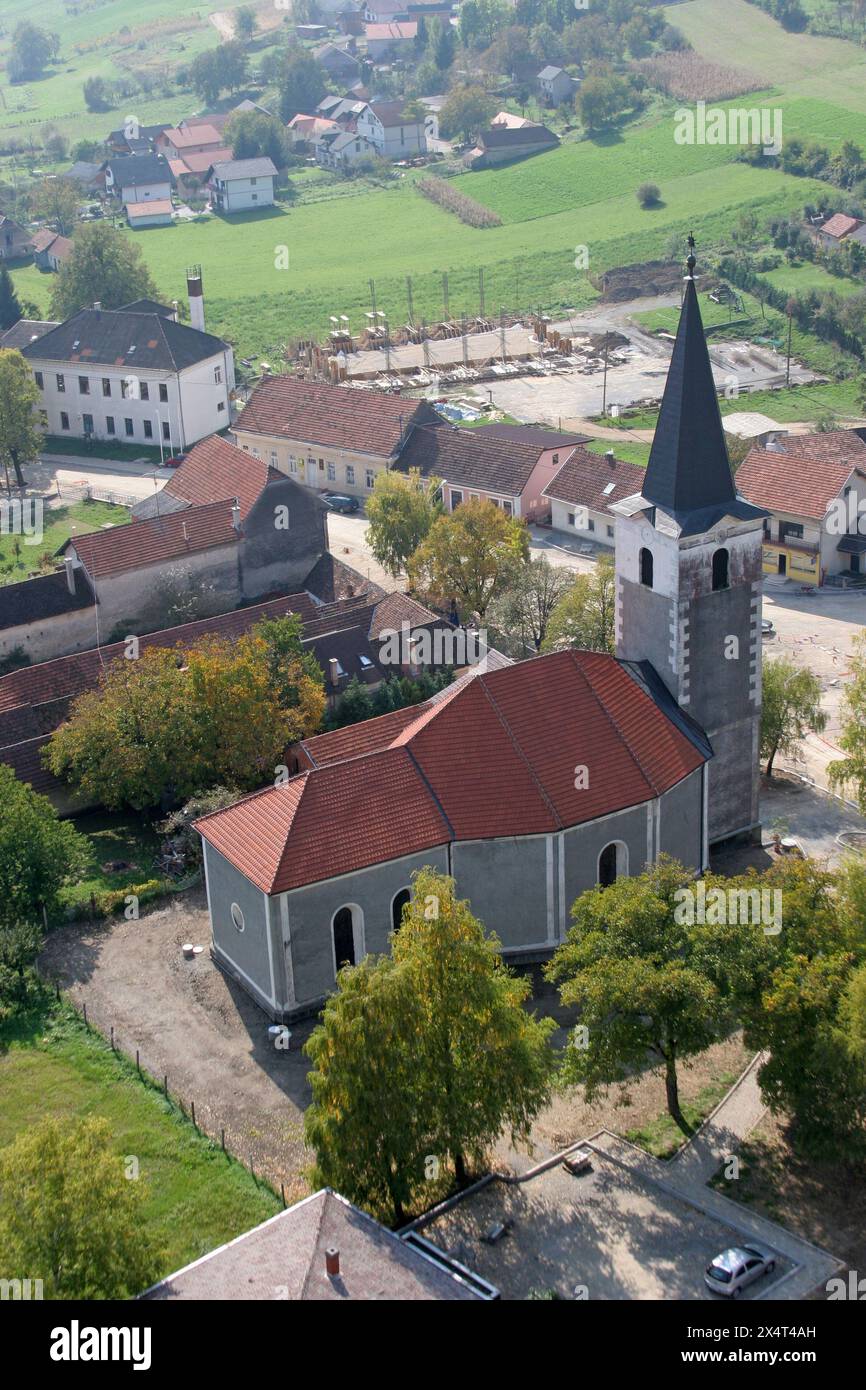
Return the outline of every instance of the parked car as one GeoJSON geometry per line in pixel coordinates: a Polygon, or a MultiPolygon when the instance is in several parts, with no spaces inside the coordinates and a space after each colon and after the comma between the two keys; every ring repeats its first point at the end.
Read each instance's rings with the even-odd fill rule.
{"type": "Polygon", "coordinates": [[[771,620],[764,618],[762,620],[762,637],[771,637],[775,635],[775,627],[771,620]]]}
{"type": "Polygon", "coordinates": [[[330,510],[340,513],[347,514],[357,512],[360,506],[358,499],[351,496],[331,493],[327,493],[323,495],[323,500],[330,510]]]}
{"type": "Polygon", "coordinates": [[[179,454],[164,460],[161,466],[168,468],[178,468],[183,464],[186,458],[186,454],[179,454]]]}
{"type": "Polygon", "coordinates": [[[718,1254],[705,1271],[705,1283],[713,1292],[735,1298],[739,1296],[743,1289],[765,1274],[772,1272],[775,1267],[775,1255],[767,1248],[756,1243],[746,1246],[730,1248],[718,1254]]]}

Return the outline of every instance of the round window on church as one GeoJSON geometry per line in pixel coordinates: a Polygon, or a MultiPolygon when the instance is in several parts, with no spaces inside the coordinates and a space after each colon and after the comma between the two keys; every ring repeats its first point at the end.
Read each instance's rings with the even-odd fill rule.
{"type": "Polygon", "coordinates": [[[238,932],[243,932],[245,925],[244,915],[240,907],[237,903],[232,903],[230,913],[233,923],[238,932]]]}

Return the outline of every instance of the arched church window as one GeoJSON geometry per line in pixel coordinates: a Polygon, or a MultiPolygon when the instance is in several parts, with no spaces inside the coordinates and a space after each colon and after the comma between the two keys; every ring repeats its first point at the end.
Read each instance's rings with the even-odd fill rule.
{"type": "Polygon", "coordinates": [[[392,916],[392,930],[396,933],[400,929],[403,919],[403,908],[411,901],[411,894],[409,889],[405,888],[396,894],[392,902],[391,914],[392,916]]]}
{"type": "Polygon", "coordinates": [[[598,863],[598,885],[605,888],[615,883],[620,876],[628,873],[628,858],[627,847],[621,842],[610,842],[600,853],[598,863]]]}
{"type": "Polygon", "coordinates": [[[721,548],[714,553],[712,560],[712,590],[717,591],[729,587],[729,553],[727,549],[721,548]]]}
{"type": "Polygon", "coordinates": [[[640,580],[641,584],[649,588],[653,588],[653,556],[651,551],[646,548],[642,548],[640,552],[640,580]]]}
{"type": "Polygon", "coordinates": [[[335,968],[338,972],[345,964],[356,965],[353,910],[347,906],[338,910],[334,916],[332,924],[335,968]]]}

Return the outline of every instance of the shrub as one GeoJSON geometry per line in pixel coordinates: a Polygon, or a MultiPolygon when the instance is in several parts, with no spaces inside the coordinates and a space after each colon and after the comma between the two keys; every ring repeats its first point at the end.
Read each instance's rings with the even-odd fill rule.
{"type": "Polygon", "coordinates": [[[650,208],[658,205],[661,199],[661,191],[656,183],[646,182],[640,185],[637,191],[637,197],[640,204],[643,208],[650,208]]]}
{"type": "Polygon", "coordinates": [[[418,180],[415,186],[424,196],[455,215],[465,224],[478,228],[498,226],[502,224],[502,219],[498,214],[453,187],[440,177],[429,177],[418,180]]]}

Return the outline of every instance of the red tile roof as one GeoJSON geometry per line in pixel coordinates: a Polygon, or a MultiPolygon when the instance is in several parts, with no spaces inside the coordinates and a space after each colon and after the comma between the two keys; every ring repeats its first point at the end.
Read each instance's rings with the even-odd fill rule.
{"type": "Polygon", "coordinates": [[[823,519],[832,500],[838,497],[855,468],[854,462],[815,458],[792,453],[756,448],[750,451],[735,474],[737,491],[750,502],[768,509],[815,520],[823,519]]]}
{"type": "Polygon", "coordinates": [[[276,893],[446,843],[452,836],[408,751],[388,748],[371,759],[356,759],[304,773],[281,786],[269,788],[198,824],[209,844],[232,862],[242,864],[249,878],[265,892],[276,893]]]}
{"type": "Polygon", "coordinates": [[[265,892],[276,893],[440,845],[446,840],[471,840],[555,832],[655,798],[698,768],[705,757],[624,665],[604,653],[565,651],[472,677],[414,710],[406,723],[403,710],[305,743],[316,766],[283,786],[270,788],[197,822],[204,838],[265,892]],[[588,769],[588,787],[575,788],[577,766],[588,769]]]}
{"type": "MultiPolygon", "coordinates": [[[[0,715],[22,706],[35,706],[73,697],[95,687],[104,666],[124,654],[125,644],[123,641],[19,669],[0,677],[0,715]]],[[[186,646],[207,635],[237,638],[261,619],[278,617],[290,613],[299,613],[305,623],[305,635],[327,619],[325,614],[306,593],[297,593],[217,616],[158,631],[139,637],[140,648],[186,646]]],[[[330,621],[334,624],[333,605],[327,605],[330,621]]]]}
{"type": "Polygon", "coordinates": [[[606,455],[597,454],[578,445],[571,453],[556,476],[544,490],[545,496],[570,504],[597,510],[606,510],[615,502],[641,492],[645,479],[645,469],[618,459],[609,460],[606,455]]]}
{"type": "Polygon", "coordinates": [[[128,524],[70,539],[61,549],[72,548],[80,558],[89,577],[95,581],[111,576],[149,567],[164,561],[179,559],[190,554],[238,543],[239,535],[232,523],[232,507],[230,502],[221,500],[204,506],[198,506],[150,520],[134,520],[128,524]]]}
{"type": "Polygon", "coordinates": [[[268,465],[248,452],[238,448],[220,436],[214,435],[195,445],[181,466],[166,484],[164,491],[171,496],[198,506],[237,498],[241,508],[241,519],[245,518],[263,491],[269,479],[268,465]]]}
{"type": "Polygon", "coordinates": [[[850,461],[851,466],[866,464],[866,444],[854,430],[841,429],[797,435],[784,435],[776,441],[776,447],[786,453],[793,453],[804,459],[850,461]]]}
{"type": "Polygon", "coordinates": [[[531,479],[545,446],[520,439],[506,439],[481,431],[450,426],[441,422],[438,427],[415,430],[400,458],[400,470],[416,468],[426,477],[438,477],[449,483],[469,488],[499,493],[514,498],[519,498],[531,479]]]}
{"type": "Polygon", "coordinates": [[[179,151],[196,145],[211,145],[218,148],[222,148],[222,136],[212,123],[191,125],[188,129],[168,128],[157,137],[157,145],[161,146],[166,144],[170,145],[179,151]]]}
{"type": "Polygon", "coordinates": [[[841,239],[857,228],[860,224],[860,220],[854,217],[840,213],[837,213],[824,223],[820,229],[821,233],[837,239],[841,239]]]}
{"type": "Polygon", "coordinates": [[[304,443],[344,449],[386,458],[397,455],[403,436],[418,422],[428,420],[435,423],[439,418],[426,402],[405,400],[366,389],[309,382],[285,375],[268,376],[256,387],[235,426],[236,434],[251,433],[294,439],[304,443]]]}

